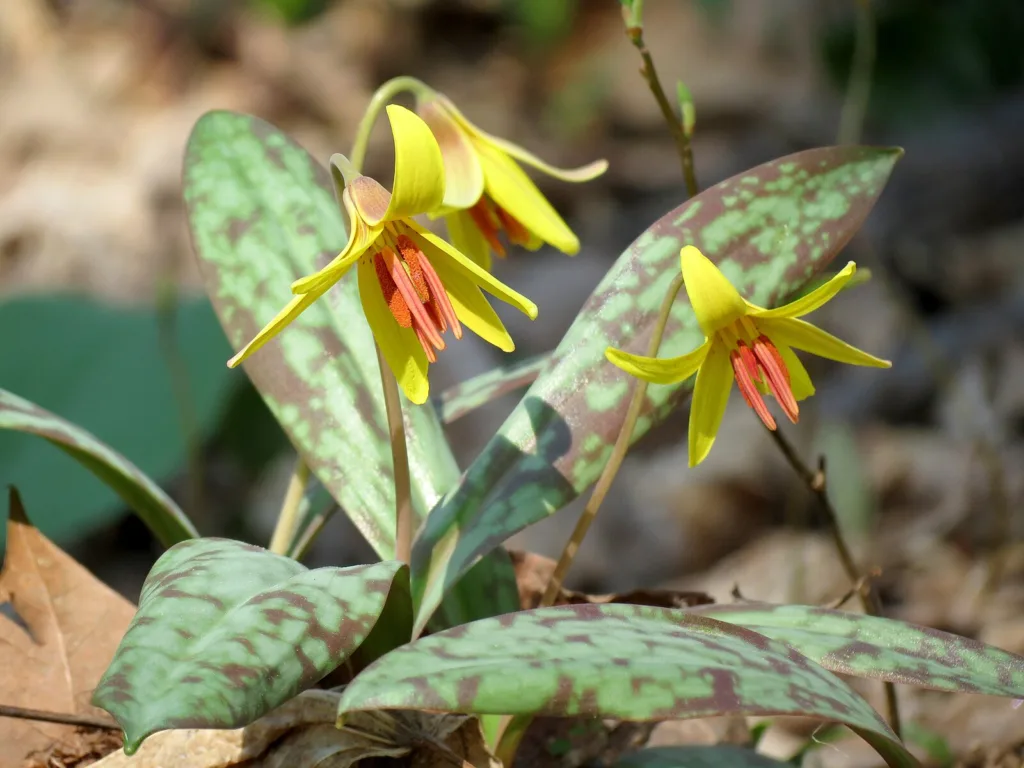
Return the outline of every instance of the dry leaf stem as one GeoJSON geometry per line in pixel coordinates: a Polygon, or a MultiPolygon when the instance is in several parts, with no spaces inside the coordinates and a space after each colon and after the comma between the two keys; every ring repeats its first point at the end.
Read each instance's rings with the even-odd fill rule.
{"type": "Polygon", "coordinates": [[[29,720],[49,722],[58,724],[116,730],[121,728],[113,719],[46,711],[7,705],[0,705],[0,717],[6,717],[29,720]]]}

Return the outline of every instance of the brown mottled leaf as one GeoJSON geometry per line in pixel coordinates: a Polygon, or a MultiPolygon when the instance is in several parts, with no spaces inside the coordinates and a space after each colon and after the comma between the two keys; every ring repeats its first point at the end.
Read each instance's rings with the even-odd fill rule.
{"type": "MultiPolygon", "coordinates": [[[[423,627],[445,594],[477,559],[520,530],[557,512],[593,483],[607,461],[626,412],[635,380],[604,359],[607,346],[643,354],[649,344],[665,293],[679,269],[680,247],[692,243],[713,260],[746,298],[766,307],[788,297],[828,264],[852,238],[877,200],[901,151],[897,149],[850,146],[813,149],[765,163],[713,186],[652,223],[617,260],[583,308],[517,407],[459,480],[432,510],[413,548],[412,587],[417,610],[417,627],[423,627]]],[[[661,346],[661,356],[679,355],[697,348],[704,341],[691,307],[682,296],[674,306],[661,346]]],[[[693,377],[676,385],[651,387],[632,439],[638,439],[673,410],[690,391],[693,377]]]]}

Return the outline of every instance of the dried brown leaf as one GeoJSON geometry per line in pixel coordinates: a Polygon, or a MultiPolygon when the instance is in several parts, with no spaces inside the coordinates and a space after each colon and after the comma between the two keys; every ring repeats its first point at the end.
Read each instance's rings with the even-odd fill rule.
{"type": "MultiPolygon", "coordinates": [[[[6,705],[63,713],[106,717],[105,713],[89,704],[92,691],[110,661],[134,613],[135,606],[102,583],[39,532],[29,523],[16,490],[10,489],[10,514],[7,529],[7,549],[0,577],[0,604],[7,604],[0,619],[0,698],[6,705]]],[[[0,765],[19,765],[31,754],[50,750],[59,744],[72,748],[83,736],[72,726],[0,717],[0,765]]]]}
{"type": "Polygon", "coordinates": [[[181,729],[159,732],[145,740],[137,753],[130,757],[119,750],[96,763],[95,768],[224,768],[244,763],[263,768],[349,768],[362,760],[373,757],[409,757],[415,768],[463,767],[467,764],[473,768],[500,768],[498,763],[486,748],[478,719],[460,715],[445,715],[411,711],[355,712],[350,714],[340,729],[335,724],[339,694],[332,691],[308,690],[245,728],[226,730],[181,729]]]}

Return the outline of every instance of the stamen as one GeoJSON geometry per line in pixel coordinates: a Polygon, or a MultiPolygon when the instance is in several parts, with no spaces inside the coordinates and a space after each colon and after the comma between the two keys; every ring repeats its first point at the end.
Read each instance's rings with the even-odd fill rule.
{"type": "Polygon", "coordinates": [[[507,256],[504,247],[497,236],[501,223],[490,209],[486,197],[482,196],[475,206],[467,210],[470,216],[494,252],[501,257],[507,256]]]}
{"type": "Polygon", "coordinates": [[[777,348],[766,336],[761,335],[754,341],[753,352],[762,371],[764,371],[766,383],[786,415],[792,423],[796,423],[798,419],[799,409],[797,402],[793,394],[788,370],[777,348]]]}
{"type": "Polygon", "coordinates": [[[530,242],[530,233],[520,222],[500,206],[495,204],[495,209],[498,217],[511,243],[517,245],[524,246],[530,242]]]}
{"type": "Polygon", "coordinates": [[[407,328],[412,327],[412,316],[408,305],[403,295],[399,292],[398,287],[392,277],[380,253],[376,253],[373,258],[374,266],[385,301],[397,323],[402,327],[407,328]]]}
{"type": "Polygon", "coordinates": [[[397,243],[400,252],[412,270],[422,276],[424,284],[424,292],[428,297],[428,307],[434,315],[437,324],[443,333],[450,324],[455,339],[461,339],[463,334],[461,324],[456,314],[444,285],[426,256],[409,235],[399,235],[397,243]]]}
{"type": "Polygon", "coordinates": [[[769,429],[776,430],[776,424],[754,382],[760,378],[754,353],[742,340],[730,355],[730,359],[738,387],[745,401],[755,412],[769,429]]]}
{"type": "Polygon", "coordinates": [[[381,257],[398,291],[404,299],[411,317],[411,324],[416,330],[419,337],[422,332],[421,341],[425,337],[437,350],[445,350],[445,344],[435,323],[421,301],[416,289],[400,258],[389,248],[383,248],[375,259],[381,257]]]}
{"type": "Polygon", "coordinates": [[[437,358],[434,349],[419,327],[415,327],[414,330],[421,345],[426,355],[428,362],[432,364],[437,362],[437,358]]]}

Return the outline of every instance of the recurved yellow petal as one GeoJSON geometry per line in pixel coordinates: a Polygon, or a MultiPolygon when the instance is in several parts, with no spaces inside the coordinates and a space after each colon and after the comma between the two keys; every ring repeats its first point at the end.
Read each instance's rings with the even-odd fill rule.
{"type": "Polygon", "coordinates": [[[480,142],[489,143],[517,160],[551,176],[570,182],[583,182],[591,180],[602,174],[608,167],[607,161],[602,159],[574,169],[561,169],[547,163],[518,145],[484,131],[466,118],[453,102],[446,97],[438,95],[431,102],[439,112],[443,112],[465,132],[480,142]]]}
{"type": "Polygon", "coordinates": [[[769,338],[779,347],[785,345],[846,364],[885,368],[891,367],[891,362],[871,355],[848,344],[805,321],[792,318],[758,319],[758,325],[769,338]]]}
{"type": "Polygon", "coordinates": [[[486,341],[506,352],[512,352],[515,347],[514,342],[488,301],[476,284],[452,267],[449,260],[440,258],[432,262],[447,291],[456,314],[463,324],[486,341]]]}
{"type": "Polygon", "coordinates": [[[576,236],[522,169],[506,154],[494,146],[478,141],[476,145],[480,162],[483,169],[486,193],[500,206],[516,219],[530,232],[564,253],[574,255],[579,251],[580,245],[576,236]]]}
{"type": "Polygon", "coordinates": [[[789,373],[792,392],[797,401],[801,401],[814,394],[815,390],[807,370],[791,348],[783,344],[775,344],[789,373]]]}
{"type": "Polygon", "coordinates": [[[379,219],[366,218],[371,226],[384,221],[394,221],[433,211],[441,206],[445,191],[445,170],[440,148],[427,124],[413,112],[397,105],[389,105],[386,109],[391,125],[395,148],[395,170],[390,201],[385,212],[379,219]]]}
{"type": "Polygon", "coordinates": [[[671,358],[659,358],[636,355],[611,347],[606,349],[606,358],[616,366],[633,376],[655,384],[673,384],[683,381],[697,372],[707,355],[711,344],[710,340],[695,350],[682,356],[671,358]]]}
{"type": "Polygon", "coordinates": [[[856,271],[856,264],[851,261],[838,273],[831,279],[823,285],[800,298],[783,306],[772,309],[765,309],[748,304],[749,314],[756,317],[765,318],[796,318],[808,314],[821,307],[839,293],[853,277],[856,271]]]}
{"type": "Polygon", "coordinates": [[[748,306],[741,296],[719,269],[694,246],[688,245],[681,249],[680,255],[681,269],[687,293],[699,324],[705,335],[709,337],[722,328],[747,314],[748,306]]]}
{"type": "Polygon", "coordinates": [[[486,239],[466,211],[460,210],[448,214],[444,217],[447,228],[448,238],[454,248],[467,256],[489,273],[492,267],[492,259],[490,247],[486,239]]]}
{"type": "Polygon", "coordinates": [[[456,271],[488,293],[518,309],[532,319],[536,319],[538,310],[534,303],[495,278],[481,267],[455,249],[447,242],[410,221],[403,223],[403,230],[410,234],[437,270],[441,269],[440,264],[444,264],[452,271],[456,271]]]}
{"type": "Polygon", "coordinates": [[[507,140],[479,131],[480,141],[487,141],[519,162],[532,167],[548,175],[563,181],[575,183],[580,183],[592,180],[603,174],[608,168],[607,160],[601,159],[576,168],[566,169],[557,167],[547,163],[525,149],[507,140]]]}
{"type": "Polygon", "coordinates": [[[436,98],[419,103],[417,110],[432,132],[441,150],[445,173],[445,188],[443,202],[444,208],[463,209],[471,207],[480,199],[484,189],[484,177],[473,143],[469,135],[436,98]]]}
{"type": "Polygon", "coordinates": [[[429,393],[429,386],[427,374],[428,364],[427,358],[413,330],[399,326],[390,312],[384,299],[376,273],[372,265],[368,262],[361,262],[357,271],[360,296],[365,315],[386,363],[390,367],[407,398],[415,404],[425,403],[429,393]]]}
{"type": "Polygon", "coordinates": [[[295,319],[306,309],[314,303],[330,286],[323,289],[295,297],[247,344],[227,362],[228,368],[234,368],[263,346],[295,319]]]}
{"type": "Polygon", "coordinates": [[[349,213],[349,240],[341,252],[322,269],[310,275],[300,278],[292,283],[291,289],[294,294],[304,294],[333,284],[339,280],[382,232],[382,227],[368,227],[358,215],[347,193],[343,196],[344,206],[349,213]]]}
{"type": "Polygon", "coordinates": [[[689,466],[694,467],[704,460],[710,451],[719,430],[726,408],[733,382],[733,376],[728,349],[722,344],[712,344],[698,372],[691,404],[689,427],[689,466]]]}

